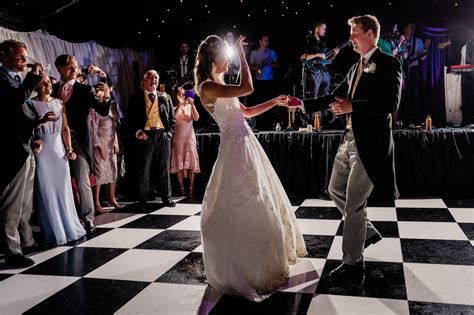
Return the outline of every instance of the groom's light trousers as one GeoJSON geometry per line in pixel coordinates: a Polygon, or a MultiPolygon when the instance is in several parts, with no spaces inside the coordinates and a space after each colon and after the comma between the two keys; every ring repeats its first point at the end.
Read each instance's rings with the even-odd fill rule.
{"type": "Polygon", "coordinates": [[[363,258],[364,246],[365,239],[374,235],[378,232],[367,217],[366,206],[367,200],[374,187],[366,172],[358,153],[352,129],[349,129],[345,134],[344,138],[339,147],[335,159],[329,186],[329,192],[338,209],[344,216],[343,240],[342,244],[343,258],[343,263],[353,265],[363,258]]]}

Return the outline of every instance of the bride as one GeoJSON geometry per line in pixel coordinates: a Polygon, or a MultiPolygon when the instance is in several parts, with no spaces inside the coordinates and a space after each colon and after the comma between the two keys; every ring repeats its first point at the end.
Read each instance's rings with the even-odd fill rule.
{"type": "Polygon", "coordinates": [[[298,258],[307,254],[302,235],[299,228],[290,202],[278,177],[264,151],[244,119],[259,115],[276,105],[288,106],[288,97],[281,96],[250,108],[240,104],[238,97],[250,94],[253,90],[252,79],[243,49],[244,39],[241,35],[235,45],[240,58],[242,79],[240,85],[225,85],[223,75],[228,69],[230,60],[226,55],[227,43],[217,36],[211,34],[200,44],[196,61],[195,73],[196,91],[205,107],[211,114],[218,124],[221,132],[219,153],[207,186],[202,205],[201,224],[204,266],[207,279],[213,288],[228,294],[239,294],[252,301],[262,301],[287,282],[289,273],[289,264],[295,264],[298,258]]]}

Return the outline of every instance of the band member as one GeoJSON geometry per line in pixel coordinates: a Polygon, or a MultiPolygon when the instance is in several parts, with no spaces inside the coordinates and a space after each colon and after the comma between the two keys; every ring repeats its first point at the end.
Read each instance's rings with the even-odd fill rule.
{"type": "Polygon", "coordinates": [[[193,72],[192,74],[194,68],[195,56],[191,50],[189,44],[183,40],[180,45],[180,50],[179,59],[177,64],[178,68],[177,78],[180,85],[185,83],[189,81],[193,82],[193,72]]]}
{"type": "Polygon", "coordinates": [[[230,48],[230,51],[232,51],[231,56],[229,56],[231,59],[231,63],[230,63],[228,72],[224,75],[224,79],[227,84],[239,84],[240,78],[240,70],[239,72],[240,66],[239,59],[237,55],[234,51],[235,46],[234,45],[235,40],[233,31],[227,30],[221,37],[226,41],[230,48]]]}
{"type": "MultiPolygon", "coordinates": [[[[423,112],[421,101],[422,90],[421,79],[421,69],[420,64],[422,60],[426,59],[427,55],[423,54],[428,50],[423,41],[419,38],[414,36],[415,28],[415,23],[410,23],[404,26],[404,35],[405,41],[401,44],[403,48],[403,59],[404,81],[404,92],[402,98],[402,107],[400,111],[399,116],[408,123],[418,123],[422,121],[423,117],[423,112]]],[[[429,41],[425,44],[429,45],[429,41]]]]}
{"type": "Polygon", "coordinates": [[[326,59],[326,54],[327,48],[323,39],[325,36],[327,27],[325,22],[315,22],[313,30],[313,36],[309,40],[307,50],[300,58],[301,60],[306,61],[313,60],[312,63],[313,67],[310,70],[314,85],[313,93],[313,97],[329,93],[330,81],[330,75],[326,67],[327,64],[334,59],[339,52],[338,48],[333,48],[334,54],[328,59],[326,59]]]}
{"type": "MultiPolygon", "coordinates": [[[[275,78],[274,69],[278,68],[279,66],[276,52],[268,47],[270,43],[268,35],[261,35],[259,42],[259,48],[252,51],[251,50],[249,64],[250,68],[254,73],[255,80],[254,85],[255,90],[252,99],[252,104],[261,104],[268,95],[272,95],[276,93],[275,88],[275,78]]],[[[259,130],[272,130],[272,123],[275,121],[277,113],[277,107],[261,115],[257,119],[257,125],[259,130]]]]}

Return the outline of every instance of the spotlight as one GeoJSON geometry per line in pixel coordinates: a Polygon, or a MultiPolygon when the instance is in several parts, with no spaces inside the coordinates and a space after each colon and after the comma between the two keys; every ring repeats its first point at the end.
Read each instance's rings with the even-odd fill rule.
{"type": "Polygon", "coordinates": [[[226,44],[225,52],[226,56],[230,59],[232,59],[232,57],[233,57],[235,53],[233,48],[231,46],[227,45],[226,44]]]}

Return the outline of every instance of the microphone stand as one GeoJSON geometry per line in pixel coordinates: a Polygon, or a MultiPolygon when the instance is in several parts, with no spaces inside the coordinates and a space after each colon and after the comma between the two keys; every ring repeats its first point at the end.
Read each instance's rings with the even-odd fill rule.
{"type": "MultiPolygon", "coordinates": [[[[310,44],[310,39],[312,35],[312,34],[311,30],[306,36],[305,58],[302,64],[301,85],[302,89],[301,94],[301,99],[305,99],[306,97],[306,78],[307,73],[306,70],[306,62],[310,44]]],[[[290,119],[289,121],[287,131],[299,130],[297,128],[291,124],[290,119]]],[[[302,119],[305,125],[307,124],[307,119],[306,114],[302,113],[305,117],[302,119]]],[[[291,116],[290,113],[290,109],[288,109],[289,120],[291,116]]],[[[296,113],[292,114],[295,118],[296,113]]]]}
{"type": "Polygon", "coordinates": [[[311,33],[308,33],[306,37],[305,57],[305,58],[302,64],[301,86],[302,87],[301,98],[302,99],[304,99],[306,95],[306,62],[309,49],[309,44],[311,33]]]}

